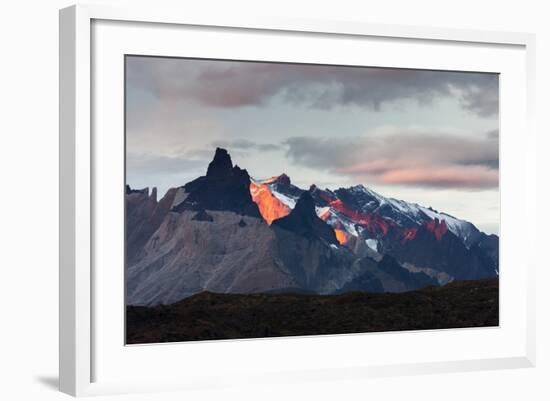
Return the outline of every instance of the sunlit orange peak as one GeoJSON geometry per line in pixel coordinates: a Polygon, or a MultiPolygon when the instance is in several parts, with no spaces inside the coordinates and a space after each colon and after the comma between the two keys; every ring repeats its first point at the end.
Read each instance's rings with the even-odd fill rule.
{"type": "Polygon", "coordinates": [[[347,243],[348,237],[347,239],[347,234],[344,230],[337,228],[334,229],[338,242],[342,245],[344,245],[347,243]]]}
{"type": "Polygon", "coordinates": [[[270,188],[266,183],[258,184],[251,181],[250,184],[250,192],[253,200],[258,206],[260,212],[265,221],[270,225],[271,225],[274,220],[284,217],[290,213],[291,209],[277,198],[273,194],[270,188]]]}

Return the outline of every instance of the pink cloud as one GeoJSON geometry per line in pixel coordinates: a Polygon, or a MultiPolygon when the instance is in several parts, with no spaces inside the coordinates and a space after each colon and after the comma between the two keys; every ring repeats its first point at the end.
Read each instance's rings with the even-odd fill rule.
{"type": "Polygon", "coordinates": [[[291,138],[285,143],[288,147],[287,156],[295,163],[315,168],[325,169],[333,173],[350,177],[355,181],[376,183],[390,185],[403,185],[436,188],[461,188],[480,189],[497,188],[499,183],[498,136],[493,133],[481,134],[477,137],[460,137],[459,135],[442,132],[419,131],[414,129],[404,130],[400,132],[390,132],[383,135],[379,133],[353,138],[327,138],[319,140],[306,137],[291,138]]]}
{"type": "Polygon", "coordinates": [[[446,187],[483,188],[490,188],[497,187],[499,182],[499,175],[497,171],[478,166],[453,166],[451,167],[437,167],[427,168],[427,167],[403,169],[395,169],[387,171],[375,177],[376,181],[384,184],[403,185],[416,185],[434,187],[446,187]]]}

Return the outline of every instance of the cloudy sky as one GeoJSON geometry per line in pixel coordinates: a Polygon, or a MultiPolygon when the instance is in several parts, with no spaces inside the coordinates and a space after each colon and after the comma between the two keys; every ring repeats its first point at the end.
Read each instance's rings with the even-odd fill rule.
{"type": "Polygon", "coordinates": [[[367,186],[386,196],[414,202],[467,219],[486,232],[499,233],[498,76],[493,74],[414,70],[165,58],[126,56],[126,110],[127,184],[136,188],[157,186],[161,196],[168,188],[182,185],[203,174],[217,146],[228,148],[235,164],[247,169],[251,176],[261,179],[286,172],[296,185],[307,188],[312,184],[332,189],[359,184],[367,186]]]}

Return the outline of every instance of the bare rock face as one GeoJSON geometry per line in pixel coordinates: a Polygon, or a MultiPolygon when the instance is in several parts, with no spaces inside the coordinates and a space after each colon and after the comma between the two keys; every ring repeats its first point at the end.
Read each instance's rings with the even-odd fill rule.
{"type": "Polygon", "coordinates": [[[143,247],[150,237],[156,231],[163,221],[170,209],[177,189],[170,189],[161,200],[157,202],[157,192],[155,187],[149,196],[149,189],[135,190],[126,185],[126,256],[129,263],[139,259],[143,253],[143,247]]]}
{"type": "Polygon", "coordinates": [[[169,304],[203,291],[223,293],[297,292],[331,293],[360,274],[360,266],[356,263],[352,253],[343,247],[339,248],[319,238],[307,238],[287,230],[268,226],[263,220],[230,212],[210,211],[204,212],[185,211],[181,213],[169,212],[158,229],[144,246],[144,254],[140,260],[127,267],[127,305],[146,305],[169,304]],[[212,218],[205,219],[204,214],[212,218]]]}
{"type": "Polygon", "coordinates": [[[223,293],[243,293],[266,292],[280,288],[289,288],[296,287],[296,283],[284,268],[277,260],[274,250],[275,234],[263,220],[230,212],[208,211],[208,215],[212,217],[212,222],[194,218],[198,212],[186,211],[180,213],[170,212],[166,217],[158,229],[144,246],[145,256],[127,269],[127,303],[134,305],[168,304],[205,290],[223,293]]]}

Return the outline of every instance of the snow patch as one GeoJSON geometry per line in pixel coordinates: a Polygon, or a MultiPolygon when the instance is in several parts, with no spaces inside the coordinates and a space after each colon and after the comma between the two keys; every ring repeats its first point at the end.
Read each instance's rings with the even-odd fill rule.
{"type": "Polygon", "coordinates": [[[273,196],[274,196],[284,204],[290,208],[293,210],[297,202],[297,200],[281,193],[276,191],[272,188],[270,186],[273,196]]]}
{"type": "Polygon", "coordinates": [[[418,208],[424,213],[432,219],[444,220],[449,230],[454,234],[461,239],[466,242],[472,233],[472,226],[469,222],[462,220],[456,218],[452,216],[445,213],[440,213],[425,207],[419,206],[418,208]]]}
{"type": "MultiPolygon", "coordinates": [[[[342,225],[343,225],[345,229],[349,234],[353,236],[358,237],[359,235],[355,227],[355,224],[352,223],[346,219],[342,218],[339,219],[339,220],[342,225]]],[[[337,213],[332,213],[335,214],[337,213]]]]}
{"type": "Polygon", "coordinates": [[[330,207],[320,207],[316,206],[315,209],[317,216],[321,218],[326,212],[330,210],[330,207]]]}
{"type": "Polygon", "coordinates": [[[378,241],[374,239],[369,239],[365,240],[366,245],[371,249],[376,252],[378,252],[378,241]]]}
{"type": "Polygon", "coordinates": [[[441,272],[431,268],[426,268],[418,267],[412,264],[408,263],[403,263],[401,266],[410,272],[417,273],[421,272],[425,274],[434,279],[436,279],[439,285],[444,285],[454,281],[454,277],[444,272],[441,272]]]}

